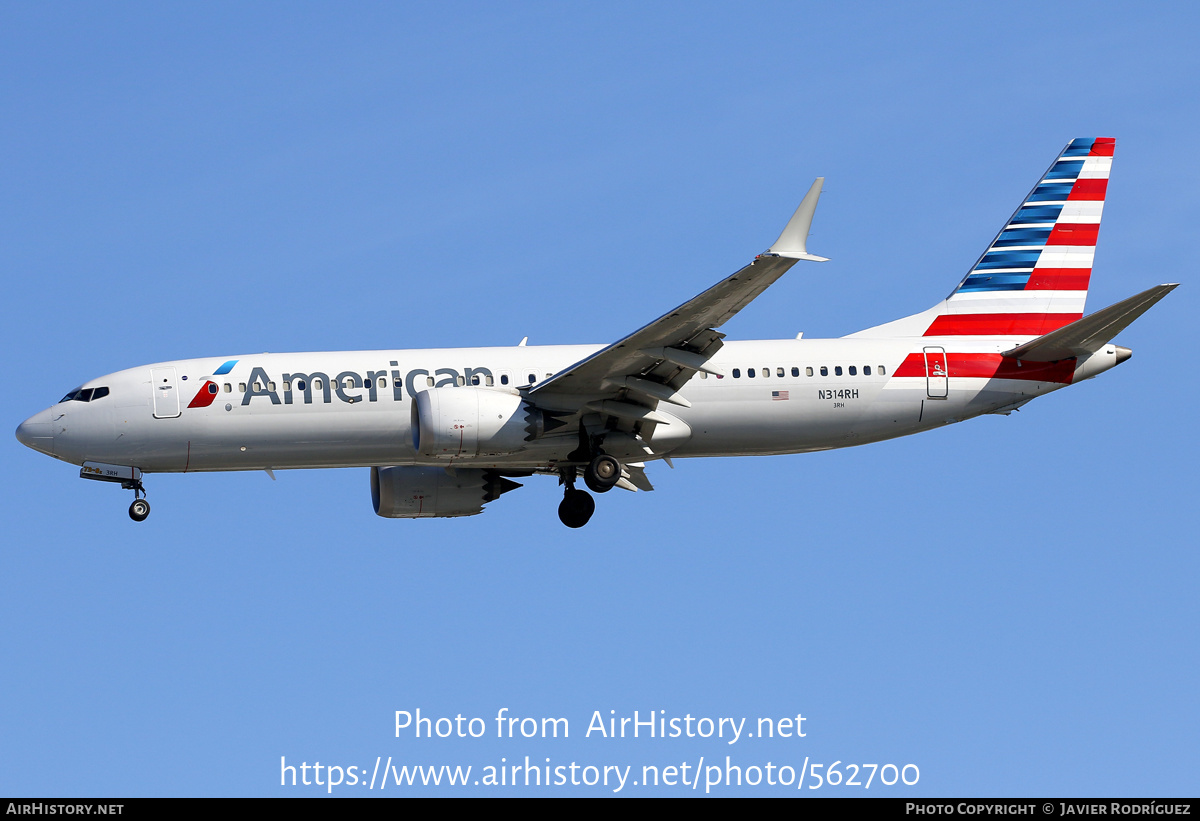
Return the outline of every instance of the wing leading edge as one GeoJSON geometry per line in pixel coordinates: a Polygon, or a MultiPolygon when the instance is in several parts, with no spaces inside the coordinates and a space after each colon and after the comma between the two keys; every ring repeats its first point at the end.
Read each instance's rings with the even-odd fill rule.
{"type": "Polygon", "coordinates": [[[807,238],[824,179],[818,177],[775,243],[745,267],[705,291],[624,338],[552,376],[529,391],[528,398],[540,406],[561,410],[589,410],[629,422],[664,422],[668,419],[655,411],[660,403],[687,405],[677,392],[698,371],[714,372],[706,364],[721,347],[723,335],[716,330],[767,289],[799,260],[826,261],[807,252],[807,238]]]}
{"type": "Polygon", "coordinates": [[[1004,356],[1032,362],[1052,362],[1074,357],[1085,357],[1097,352],[1146,311],[1178,286],[1178,282],[1156,286],[1005,352],[1004,356]]]}

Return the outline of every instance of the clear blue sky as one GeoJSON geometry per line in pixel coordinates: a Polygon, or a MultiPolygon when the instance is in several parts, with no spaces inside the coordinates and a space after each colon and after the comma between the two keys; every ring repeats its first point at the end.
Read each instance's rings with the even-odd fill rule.
{"type": "MultiPolygon", "coordinates": [[[[1062,145],[1077,135],[1118,138],[1089,306],[1092,311],[1162,281],[1184,284],[1118,339],[1135,351],[1127,365],[1022,409],[890,443],[806,456],[690,461],[651,466],[654,494],[608,493],[589,527],[570,532],[557,521],[555,482],[537,478],[472,519],[391,522],[372,515],[366,470],[149,477],[153,516],[139,527],[125,516],[130,496],[7,439],[0,509],[6,533],[0,559],[0,795],[307,795],[322,788],[280,788],[280,761],[372,769],[377,757],[415,764],[601,765],[682,764],[914,763],[921,771],[916,787],[870,787],[869,795],[1196,795],[1200,727],[1196,523],[1195,233],[1198,214],[1196,10],[1192,4],[624,4],[157,4],[4,4],[0,9],[0,252],[8,388],[0,397],[9,430],[87,378],[153,361],[258,352],[612,341],[707,287],[769,246],[815,175],[828,178],[809,248],[833,261],[797,269],[724,328],[731,338],[838,336],[925,308],[950,291],[1062,145]],[[806,716],[804,739],[584,739],[593,711],[721,718],[806,716]],[[484,739],[395,739],[395,710],[489,719],[484,739]],[[493,718],[501,707],[511,715],[568,718],[569,740],[495,740],[493,718]]],[[[551,795],[608,794],[608,787],[530,790],[551,795]]],[[[358,784],[334,793],[380,796],[358,784]]],[[[767,795],[764,785],[719,794],[767,795]]]]}

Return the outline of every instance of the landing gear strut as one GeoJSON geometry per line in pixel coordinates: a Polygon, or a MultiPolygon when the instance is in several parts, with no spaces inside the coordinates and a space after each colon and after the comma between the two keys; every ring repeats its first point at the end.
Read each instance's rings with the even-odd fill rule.
{"type": "Polygon", "coordinates": [[[145,498],[145,489],[140,480],[128,482],[122,482],[122,489],[132,489],[135,493],[135,500],[131,504],[128,511],[131,519],[136,522],[142,522],[147,518],[150,512],[150,506],[148,502],[145,498]]]}

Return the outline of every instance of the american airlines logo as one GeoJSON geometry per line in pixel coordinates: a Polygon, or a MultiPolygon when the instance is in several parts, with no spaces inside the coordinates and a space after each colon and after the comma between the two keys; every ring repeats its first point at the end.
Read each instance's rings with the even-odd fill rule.
{"type": "MultiPolygon", "coordinates": [[[[484,367],[465,367],[461,372],[452,368],[440,368],[433,371],[419,368],[403,372],[397,369],[340,372],[332,375],[323,371],[286,372],[278,382],[260,366],[252,369],[247,381],[238,386],[242,395],[241,406],[249,406],[254,399],[268,400],[274,405],[332,403],[334,399],[349,404],[365,401],[376,402],[389,393],[393,401],[401,401],[406,393],[411,397],[421,390],[437,387],[473,385],[478,386],[492,386],[495,382],[493,371],[484,367]]],[[[210,406],[220,391],[219,383],[208,379],[187,407],[198,408],[210,406]]],[[[235,360],[231,360],[215,372],[213,376],[229,373],[235,360]]]]}

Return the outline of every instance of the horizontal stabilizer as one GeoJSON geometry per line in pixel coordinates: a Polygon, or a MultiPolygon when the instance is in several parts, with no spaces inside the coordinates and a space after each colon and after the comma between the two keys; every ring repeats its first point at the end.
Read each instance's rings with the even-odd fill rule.
{"type": "Polygon", "coordinates": [[[787,258],[814,261],[828,261],[827,258],[809,254],[806,247],[812,221],[825,178],[818,176],[777,240],[767,253],[787,258]]]}
{"type": "Polygon", "coordinates": [[[1049,362],[1090,355],[1099,350],[1141,315],[1176,287],[1178,283],[1156,286],[1005,352],[1004,356],[1032,362],[1049,362]]]}

